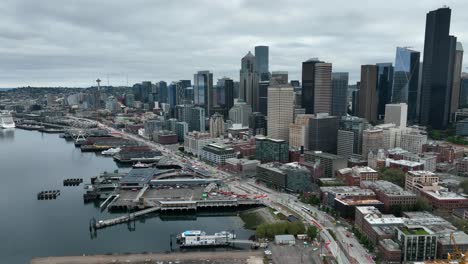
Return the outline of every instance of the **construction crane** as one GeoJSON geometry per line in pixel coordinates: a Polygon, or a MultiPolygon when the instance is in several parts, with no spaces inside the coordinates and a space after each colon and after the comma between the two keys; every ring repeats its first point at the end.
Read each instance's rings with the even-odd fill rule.
{"type": "Polygon", "coordinates": [[[450,241],[451,243],[454,247],[454,253],[449,253],[447,254],[447,258],[449,261],[454,260],[454,261],[458,261],[459,264],[466,264],[466,253],[464,254],[461,252],[455,240],[454,233],[451,233],[450,236],[450,241]]]}

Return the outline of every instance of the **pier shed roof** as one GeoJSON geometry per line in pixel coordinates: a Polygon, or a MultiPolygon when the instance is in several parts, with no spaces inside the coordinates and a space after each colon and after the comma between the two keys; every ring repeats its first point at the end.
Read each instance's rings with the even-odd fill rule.
{"type": "Polygon", "coordinates": [[[159,169],[155,168],[139,168],[137,169],[133,169],[131,170],[120,181],[121,185],[135,185],[140,186],[149,183],[153,177],[155,175],[159,173],[159,169]]]}

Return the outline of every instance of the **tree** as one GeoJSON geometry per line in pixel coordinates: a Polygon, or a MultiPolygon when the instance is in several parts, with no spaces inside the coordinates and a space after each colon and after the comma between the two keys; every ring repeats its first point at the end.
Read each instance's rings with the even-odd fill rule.
{"type": "Polygon", "coordinates": [[[468,180],[463,180],[461,183],[460,181],[459,188],[462,188],[464,193],[467,194],[468,194],[468,180]]]}
{"type": "Polygon", "coordinates": [[[383,171],[379,176],[380,179],[388,181],[398,185],[404,188],[405,184],[405,174],[402,170],[398,169],[385,169],[387,170],[383,170],[383,171]]]}
{"type": "Polygon", "coordinates": [[[414,207],[414,211],[430,211],[432,210],[432,206],[427,202],[427,200],[420,198],[418,198],[414,207]]]}
{"type": "Polygon", "coordinates": [[[317,227],[313,225],[309,225],[308,229],[307,230],[307,236],[312,240],[313,240],[317,237],[318,233],[318,231],[317,227]]]}

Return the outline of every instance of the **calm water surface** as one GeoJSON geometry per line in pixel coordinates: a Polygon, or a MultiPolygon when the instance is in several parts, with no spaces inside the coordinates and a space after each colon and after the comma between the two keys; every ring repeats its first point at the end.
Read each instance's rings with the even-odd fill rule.
{"type": "Polygon", "coordinates": [[[140,252],[159,252],[169,250],[169,239],[171,234],[176,234],[188,229],[199,229],[212,233],[224,230],[234,230],[239,238],[247,239],[253,232],[244,229],[242,220],[235,215],[209,216],[201,215],[189,217],[154,217],[135,222],[135,231],[130,231],[127,223],[99,230],[96,238],[92,238],[89,232],[89,221],[93,216],[97,219],[104,219],[117,216],[116,214],[103,213],[93,204],[83,204],[82,195],[84,191],[82,184],[78,187],[64,187],[61,182],[66,178],[83,178],[86,184],[91,177],[105,171],[112,171],[118,168],[112,158],[99,156],[93,153],[82,153],[71,142],[67,142],[56,134],[46,134],[34,131],[14,130],[0,130],[0,251],[0,263],[28,263],[33,256],[71,255],[140,252]],[[36,200],[37,192],[58,188],[62,192],[57,200],[36,200]]]}

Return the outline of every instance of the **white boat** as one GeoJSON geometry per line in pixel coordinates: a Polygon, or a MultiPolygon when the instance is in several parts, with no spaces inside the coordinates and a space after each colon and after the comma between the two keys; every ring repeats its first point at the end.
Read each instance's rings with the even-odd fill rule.
{"type": "Polygon", "coordinates": [[[118,148],[111,148],[107,150],[102,151],[101,154],[104,155],[113,155],[121,151],[121,148],[117,147],[118,148]]]}
{"type": "Polygon", "coordinates": [[[11,128],[15,128],[15,123],[11,114],[9,111],[0,111],[0,128],[6,129],[11,128]]]}
{"type": "Polygon", "coordinates": [[[148,168],[153,167],[153,163],[143,163],[139,161],[132,166],[134,168],[148,168]]]}

